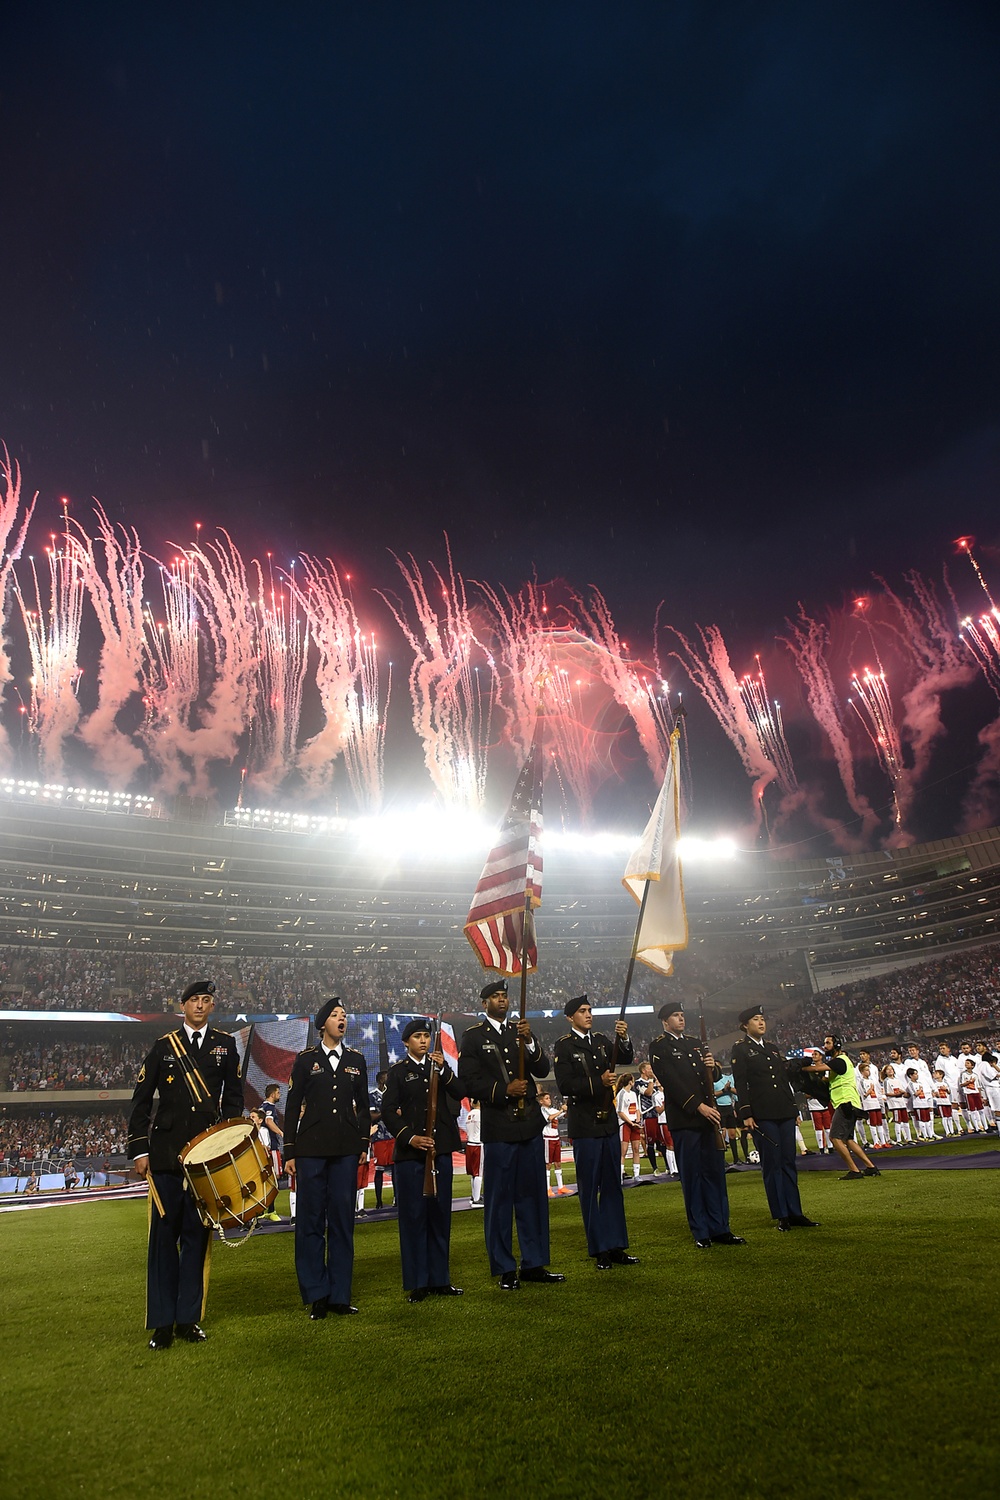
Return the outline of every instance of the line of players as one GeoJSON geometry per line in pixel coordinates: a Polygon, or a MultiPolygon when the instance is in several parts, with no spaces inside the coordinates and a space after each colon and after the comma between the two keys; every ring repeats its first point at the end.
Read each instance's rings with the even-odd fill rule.
{"type": "MultiPolygon", "coordinates": [[[[932,1067],[921,1057],[919,1047],[911,1043],[904,1058],[900,1048],[890,1049],[890,1061],[879,1070],[868,1051],[862,1050],[854,1071],[865,1118],[857,1124],[856,1139],[878,1150],[937,1139],[936,1122],[940,1122],[942,1137],[965,1134],[983,1134],[1000,1129],[1000,1067],[997,1056],[984,1048],[975,1053],[961,1051],[954,1056],[948,1043],[943,1043],[932,1067]]],[[[820,1152],[830,1151],[830,1110],[814,1097],[808,1102],[820,1152]]]]}

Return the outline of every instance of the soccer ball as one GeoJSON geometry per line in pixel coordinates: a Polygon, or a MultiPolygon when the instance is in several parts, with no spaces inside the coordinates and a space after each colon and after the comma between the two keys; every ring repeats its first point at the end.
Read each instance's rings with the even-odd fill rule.
{"type": "Polygon", "coordinates": [[[759,1152],[751,1151],[749,1157],[750,1164],[759,1164],[760,1160],[759,1152]]]}

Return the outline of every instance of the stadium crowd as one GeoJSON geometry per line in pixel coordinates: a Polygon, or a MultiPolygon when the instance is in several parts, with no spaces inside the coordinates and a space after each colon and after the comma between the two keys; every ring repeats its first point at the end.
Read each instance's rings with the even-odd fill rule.
{"type": "MultiPolygon", "coordinates": [[[[354,956],[341,961],[248,957],[221,962],[199,954],[93,953],[87,951],[8,947],[0,951],[0,1008],[49,1010],[116,1010],[138,1013],[171,1011],[192,974],[205,974],[217,983],[222,1004],[228,1009],[249,1013],[280,1014],[315,1011],[320,1000],[333,992],[348,996],[355,1010],[369,1012],[411,1011],[418,1006],[435,1011],[462,1011],[475,1001],[483,977],[471,950],[449,958],[396,959],[354,956]]],[[[531,981],[531,1006],[538,1009],[558,1008],[570,994],[586,991],[596,1007],[620,1002],[626,958],[621,955],[611,960],[549,958],[531,981]]],[[[677,957],[678,979],[700,986],[711,998],[777,956],[719,954],[698,948],[677,957]]],[[[641,966],[636,972],[631,991],[638,1003],[652,1003],[660,995],[662,981],[641,966]]]]}
{"type": "Polygon", "coordinates": [[[12,1092],[55,1090],[132,1088],[145,1051],[141,1045],[113,1040],[84,1043],[38,1042],[18,1047],[10,1054],[7,1063],[6,1090],[12,1092]]]}
{"type": "Polygon", "coordinates": [[[0,1113],[0,1175],[10,1175],[10,1168],[15,1164],[34,1160],[120,1158],[125,1153],[127,1141],[127,1124],[123,1111],[103,1111],[92,1115],[14,1114],[0,1113]]]}
{"type": "Polygon", "coordinates": [[[813,995],[770,1029],[773,1041],[789,1047],[815,1044],[832,1030],[856,1041],[883,1036],[908,1036],[918,1032],[990,1020],[997,1015],[1000,1004],[1000,947],[993,946],[955,954],[948,958],[901,969],[813,995]]]}

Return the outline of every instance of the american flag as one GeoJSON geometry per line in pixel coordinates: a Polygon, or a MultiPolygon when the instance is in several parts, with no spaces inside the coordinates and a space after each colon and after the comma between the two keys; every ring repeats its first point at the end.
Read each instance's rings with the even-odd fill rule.
{"type": "MultiPolygon", "coordinates": [[[[386,1013],[381,1016],[385,1050],[385,1066],[387,1067],[401,1060],[406,1054],[406,1047],[402,1040],[402,1030],[410,1021],[427,1017],[428,1012],[416,1013],[386,1013]]],[[[433,1015],[431,1017],[432,1029],[435,1025],[433,1015]]]]}
{"type": "Polygon", "coordinates": [[[537,726],[529,755],[519,775],[497,844],[491,850],[479,880],[464,930],[483,967],[508,975],[520,975],[522,947],[525,951],[527,972],[533,972],[538,965],[532,909],[540,904],[542,891],[542,758],[537,726]]]}
{"type": "Polygon", "coordinates": [[[235,1035],[243,1069],[245,1103],[247,1108],[256,1108],[262,1100],[265,1089],[269,1084],[278,1083],[282,1088],[282,1100],[279,1109],[283,1107],[285,1094],[295,1056],[308,1045],[310,1026],[308,1018],[295,1017],[241,1028],[235,1035]],[[249,1059],[245,1055],[247,1041],[250,1048],[249,1059]]]}

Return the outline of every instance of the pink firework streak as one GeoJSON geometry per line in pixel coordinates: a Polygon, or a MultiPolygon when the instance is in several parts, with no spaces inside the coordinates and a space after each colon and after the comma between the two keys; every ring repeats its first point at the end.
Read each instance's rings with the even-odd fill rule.
{"type": "Polygon", "coordinates": [[[374,815],[380,811],[383,804],[385,723],[391,694],[391,663],[387,664],[385,698],[381,697],[381,680],[376,635],[365,636],[358,632],[355,644],[355,675],[347,706],[349,730],[344,749],[347,774],[359,808],[367,814],[374,815]]]}
{"type": "Polygon", "coordinates": [[[480,812],[484,803],[488,745],[493,702],[492,672],[487,686],[483,684],[474,657],[484,654],[472,626],[464,579],[455,570],[447,542],[447,577],[431,564],[431,570],[441,605],[433,605],[424,577],[411,553],[408,563],[393,554],[408,588],[416,616],[412,624],[401,601],[393,595],[381,594],[415,654],[409,677],[414,727],[423,745],[425,762],[433,783],[446,806],[480,812]]]}
{"type": "MultiPolygon", "coordinates": [[[[0,619],[7,619],[7,594],[13,578],[13,565],[21,556],[27,531],[38,497],[36,493],[28,504],[22,509],[20,470],[4,446],[0,470],[0,619]]],[[[5,633],[0,629],[0,689],[12,680],[5,633]]],[[[0,768],[7,769],[12,765],[12,754],[7,729],[0,723],[0,768]]]]}
{"type": "Polygon", "coordinates": [[[370,812],[380,809],[383,795],[383,760],[385,721],[391,684],[391,671],[387,671],[385,697],[381,697],[381,681],[375,637],[361,632],[354,606],[342,584],[338,570],[329,558],[324,562],[304,554],[302,576],[289,584],[307,618],[318,653],[316,680],[324,715],[324,727],[301,748],[296,763],[311,791],[325,790],[331,784],[337,758],[343,755],[350,784],[360,809],[370,812]]]}
{"type": "Polygon", "coordinates": [[[976,667],[969,660],[932,584],[915,571],[904,575],[913,593],[909,600],[897,595],[880,579],[900,619],[898,639],[915,667],[917,679],[902,697],[901,737],[910,747],[912,765],[904,767],[899,782],[900,819],[906,823],[917,786],[928,770],[934,747],[946,734],[941,712],[942,694],[952,689],[967,686],[976,676],[976,667]]]}
{"type": "Polygon", "coordinates": [[[141,749],[117,728],[116,717],[139,688],[144,649],[143,581],[144,568],[139,538],[134,530],[113,527],[102,508],[97,504],[98,536],[103,556],[103,569],[96,554],[97,539],[91,538],[80,524],[72,520],[66,546],[75,553],[77,566],[100,625],[103,638],[98,673],[98,705],[79,727],[80,738],[93,752],[95,766],[105,775],[112,789],[125,790],[145,762],[141,749]]]}
{"type": "Polygon", "coordinates": [[[862,821],[862,838],[867,839],[878,826],[879,819],[867,799],[857,788],[853,756],[849,739],[844,726],[835,689],[826,656],[830,635],[825,625],[807,616],[801,608],[798,622],[786,621],[790,634],[782,639],[792,655],[805,687],[809,706],[815,719],[829,740],[847,800],[852,810],[862,821]]]}
{"type": "Polygon", "coordinates": [[[740,695],[761,747],[778,772],[778,784],[786,795],[793,794],[797,789],[798,784],[784,732],[780,704],[770,699],[759,655],[756,655],[757,676],[747,674],[740,683],[740,695]]]}
{"type": "Polygon", "coordinates": [[[879,667],[878,672],[868,667],[851,678],[852,697],[847,700],[868,734],[880,763],[892,786],[894,813],[894,819],[897,829],[901,827],[902,815],[898,788],[904,771],[901,743],[885,672],[879,667]]]}
{"type": "Polygon", "coordinates": [[[767,787],[779,779],[779,771],[765,751],[746,706],[721,633],[716,626],[699,627],[703,650],[699,650],[674,627],[669,627],[680,645],[680,651],[672,653],[679,660],[703,695],[739,755],[752,784],[752,796],[758,827],[763,819],[763,796],[767,787]]]}
{"type": "Polygon", "coordinates": [[[76,553],[53,535],[46,551],[48,566],[48,600],[44,605],[34,558],[29,559],[35,607],[30,608],[17,582],[14,587],[26,633],[32,667],[29,727],[38,740],[40,769],[45,780],[64,781],[63,743],[75,729],[81,712],[76,694],[81,673],[78,662],[84,588],[76,553]]]}
{"type": "MultiPolygon", "coordinates": [[[[568,787],[585,822],[590,817],[593,790],[600,768],[590,721],[592,717],[588,704],[594,681],[601,678],[601,648],[572,626],[554,627],[543,590],[536,584],[526,584],[516,595],[481,583],[477,584],[492,609],[494,638],[489,661],[499,661],[500,704],[505,723],[504,733],[521,760],[528,758],[537,712],[544,713],[542,737],[545,763],[555,770],[561,789],[568,787]]],[[[571,617],[561,608],[560,616],[571,617]]]]}
{"type": "Polygon", "coordinates": [[[252,745],[248,781],[259,793],[270,794],[277,790],[294,762],[297,748],[310,636],[306,617],[296,605],[294,594],[276,586],[270,576],[266,585],[259,561],[253,560],[252,569],[256,582],[256,633],[257,655],[256,709],[252,723],[252,745]]]}
{"type": "Polygon", "coordinates": [[[628,712],[634,724],[654,780],[659,784],[665,775],[669,748],[669,732],[660,708],[655,686],[651,687],[649,674],[628,659],[625,648],[619,637],[606,601],[599,590],[591,586],[591,601],[589,605],[580,600],[580,606],[586,623],[605,652],[601,665],[602,673],[617,702],[628,712]]]}
{"type": "Polygon", "coordinates": [[[144,608],[145,656],[142,681],[145,716],[140,733],[159,772],[158,789],[168,795],[180,793],[189,785],[190,773],[180,751],[180,729],[186,730],[200,694],[199,609],[187,558],[177,556],[170,568],[160,565],[160,579],[163,596],[163,619],[156,620],[148,603],[144,608]]]}

